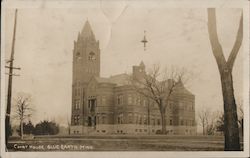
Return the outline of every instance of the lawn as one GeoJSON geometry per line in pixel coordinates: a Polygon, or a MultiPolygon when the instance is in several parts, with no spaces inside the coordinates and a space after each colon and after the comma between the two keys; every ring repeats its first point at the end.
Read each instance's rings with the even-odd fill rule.
{"type": "Polygon", "coordinates": [[[38,136],[33,139],[25,140],[21,140],[12,138],[8,145],[8,151],[222,151],[224,147],[224,140],[222,136],[166,136],[159,135],[149,136],[139,136],[117,135],[104,136],[38,136]]]}

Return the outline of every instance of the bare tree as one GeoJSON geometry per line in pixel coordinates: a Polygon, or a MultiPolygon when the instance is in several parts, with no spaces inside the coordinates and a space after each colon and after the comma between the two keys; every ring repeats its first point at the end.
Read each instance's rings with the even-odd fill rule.
{"type": "Polygon", "coordinates": [[[243,101],[241,100],[237,103],[237,108],[238,116],[239,124],[240,122],[244,117],[243,103],[243,101]]]}
{"type": "Polygon", "coordinates": [[[223,50],[218,38],[216,23],[216,17],[215,8],[209,8],[207,9],[208,15],[208,32],[213,54],[216,60],[217,64],[220,74],[221,79],[222,91],[224,103],[224,120],[225,130],[224,134],[225,138],[225,144],[224,142],[225,147],[224,150],[228,151],[229,150],[240,150],[239,134],[238,125],[238,119],[234,93],[232,73],[234,62],[241,46],[243,37],[243,15],[242,13],[239,25],[239,26],[234,45],[227,60],[225,58],[223,52],[223,50]]]}
{"type": "Polygon", "coordinates": [[[199,120],[200,124],[202,127],[203,135],[206,135],[207,134],[207,130],[208,122],[210,115],[210,113],[208,109],[204,109],[200,111],[198,115],[199,120]]]}
{"type": "Polygon", "coordinates": [[[162,124],[162,134],[166,134],[166,108],[172,95],[175,91],[179,85],[183,85],[183,82],[187,80],[186,76],[187,72],[185,69],[180,69],[172,67],[172,69],[165,69],[164,73],[160,73],[160,66],[158,65],[154,65],[153,68],[148,71],[148,73],[145,72],[145,74],[139,78],[133,76],[130,80],[132,84],[135,91],[141,95],[147,98],[148,98],[157,104],[160,111],[162,124]]]}
{"type": "Polygon", "coordinates": [[[239,130],[240,134],[240,139],[242,137],[243,140],[244,134],[244,115],[243,102],[241,99],[237,104],[238,119],[239,130]]]}
{"type": "Polygon", "coordinates": [[[30,118],[34,110],[33,109],[32,107],[31,109],[31,97],[28,95],[23,93],[19,93],[16,99],[15,100],[15,115],[14,117],[18,119],[20,122],[20,135],[22,140],[23,138],[23,124],[26,119],[30,118]]]}
{"type": "Polygon", "coordinates": [[[199,120],[201,127],[202,125],[203,135],[214,135],[214,134],[216,130],[216,123],[218,118],[218,114],[214,113],[215,112],[209,111],[211,110],[207,108],[206,109],[202,109],[200,112],[199,110],[198,117],[199,120]]]}

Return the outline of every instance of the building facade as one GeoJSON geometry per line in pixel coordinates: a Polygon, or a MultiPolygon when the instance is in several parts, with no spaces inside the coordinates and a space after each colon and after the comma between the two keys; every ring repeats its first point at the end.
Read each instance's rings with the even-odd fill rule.
{"type": "MultiPolygon", "coordinates": [[[[129,82],[129,75],[125,73],[112,76],[108,78],[100,77],[100,56],[99,41],[97,41],[88,21],[87,21],[84,26],[82,31],[78,35],[78,39],[74,41],[73,60],[73,72],[72,97],[71,134],[81,134],[83,135],[94,134],[157,134],[160,129],[161,131],[161,117],[158,106],[151,100],[137,93],[129,82]]],[[[181,84],[180,84],[168,103],[166,111],[167,133],[172,134],[191,135],[196,134],[195,113],[195,96],[190,92],[181,84]]],[[[145,66],[142,61],[139,65],[133,66],[132,75],[139,78],[145,75],[145,66]]]]}

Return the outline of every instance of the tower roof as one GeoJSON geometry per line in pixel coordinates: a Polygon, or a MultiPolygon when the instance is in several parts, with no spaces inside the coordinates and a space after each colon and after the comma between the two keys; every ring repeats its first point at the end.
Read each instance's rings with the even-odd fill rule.
{"type": "Polygon", "coordinates": [[[141,61],[140,65],[141,67],[145,67],[145,65],[143,61],[141,61]]]}
{"type": "Polygon", "coordinates": [[[86,21],[81,33],[81,37],[85,39],[87,38],[91,39],[91,37],[94,41],[95,40],[95,36],[93,32],[90,24],[88,20],[86,21]]]}

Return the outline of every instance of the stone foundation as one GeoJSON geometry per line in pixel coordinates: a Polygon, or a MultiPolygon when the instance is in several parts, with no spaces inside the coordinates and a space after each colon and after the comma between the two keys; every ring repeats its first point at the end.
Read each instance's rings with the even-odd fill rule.
{"type": "MultiPolygon", "coordinates": [[[[94,134],[103,135],[108,134],[135,135],[149,135],[160,134],[157,132],[161,131],[162,127],[160,126],[153,126],[129,124],[114,124],[116,125],[108,124],[100,124],[95,127],[75,126],[71,126],[70,134],[75,135],[80,135],[85,134],[83,135],[94,134]]],[[[196,135],[196,126],[166,126],[167,134],[172,135],[196,135]]]]}

